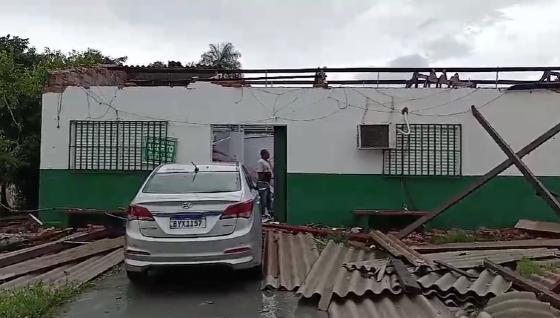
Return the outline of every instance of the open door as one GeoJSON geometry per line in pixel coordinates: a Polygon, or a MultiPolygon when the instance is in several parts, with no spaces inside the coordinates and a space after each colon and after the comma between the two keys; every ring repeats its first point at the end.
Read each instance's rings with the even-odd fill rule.
{"type": "Polygon", "coordinates": [[[277,221],[284,222],[288,222],[287,213],[287,138],[287,126],[274,126],[274,203],[274,213],[277,221]]]}

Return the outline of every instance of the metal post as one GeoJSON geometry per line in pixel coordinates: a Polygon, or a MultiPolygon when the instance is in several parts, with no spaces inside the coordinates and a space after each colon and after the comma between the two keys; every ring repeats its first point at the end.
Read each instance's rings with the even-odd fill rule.
{"type": "MultiPolygon", "coordinates": [[[[512,165],[513,161],[508,158],[500,164],[471,184],[436,208],[431,214],[423,216],[400,231],[397,235],[398,238],[403,238],[411,233],[424,224],[446,211],[489,181],[512,165]]],[[[560,132],[560,122],[538,137],[529,144],[516,153],[519,158],[522,158],[540,146],[558,133],[560,132]]]]}
{"type": "Polygon", "coordinates": [[[530,184],[534,187],[537,192],[554,211],[554,212],[560,216],[560,203],[531,171],[519,157],[515,153],[505,141],[483,116],[473,105],[471,108],[474,116],[495,141],[501,149],[505,152],[508,157],[516,166],[525,177],[530,184]]]}

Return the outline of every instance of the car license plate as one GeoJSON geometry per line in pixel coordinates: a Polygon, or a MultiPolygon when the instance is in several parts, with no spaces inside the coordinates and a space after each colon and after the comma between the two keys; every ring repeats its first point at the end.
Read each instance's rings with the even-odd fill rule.
{"type": "Polygon", "coordinates": [[[202,216],[179,216],[170,218],[169,229],[180,229],[201,228],[206,228],[206,217],[202,216]]]}

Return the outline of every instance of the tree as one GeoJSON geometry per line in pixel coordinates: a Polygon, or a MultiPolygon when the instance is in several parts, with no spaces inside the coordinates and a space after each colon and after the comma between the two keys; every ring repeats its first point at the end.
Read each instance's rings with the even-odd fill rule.
{"type": "Polygon", "coordinates": [[[0,209],[8,205],[7,196],[7,181],[11,179],[10,173],[13,172],[19,163],[14,150],[14,145],[11,141],[7,140],[4,136],[0,134],[0,187],[1,185],[0,194],[0,209]]]}
{"type": "Polygon", "coordinates": [[[209,50],[201,55],[201,59],[199,63],[204,66],[208,66],[219,69],[233,70],[240,69],[241,65],[240,61],[241,53],[237,51],[232,43],[228,42],[227,43],[209,44],[209,50]]]}
{"type": "Polygon", "coordinates": [[[148,67],[160,68],[164,68],[168,66],[163,62],[161,61],[156,61],[154,62],[153,62],[149,64],[148,63],[148,67]]]}
{"type": "Polygon", "coordinates": [[[76,67],[86,67],[101,64],[117,64],[121,65],[126,61],[127,57],[114,58],[104,55],[99,50],[89,49],[85,51],[73,51],[66,53],[56,50],[46,49],[40,53],[34,48],[30,46],[28,39],[7,35],[0,38],[0,135],[1,139],[0,148],[0,183],[4,189],[7,184],[14,183],[22,192],[28,206],[32,207],[37,205],[40,145],[41,109],[41,99],[42,89],[48,78],[48,73],[53,70],[76,67]],[[12,162],[11,158],[15,158],[18,164],[2,164],[12,162]]]}

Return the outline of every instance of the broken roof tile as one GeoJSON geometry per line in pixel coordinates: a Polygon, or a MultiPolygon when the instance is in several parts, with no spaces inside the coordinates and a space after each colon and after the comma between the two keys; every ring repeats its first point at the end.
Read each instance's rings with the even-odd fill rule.
{"type": "Polygon", "coordinates": [[[268,287],[278,289],[293,290],[299,287],[302,283],[313,264],[319,256],[319,253],[311,235],[300,233],[295,235],[282,232],[270,231],[265,231],[265,251],[264,260],[265,278],[263,284],[263,289],[268,287]]]}
{"type": "Polygon", "coordinates": [[[425,254],[426,257],[433,260],[439,260],[459,268],[467,268],[482,267],[484,259],[488,259],[493,262],[499,264],[516,261],[524,258],[535,259],[551,257],[557,256],[559,253],[559,249],[539,248],[532,249],[512,249],[490,250],[459,251],[425,254]]]}
{"type": "Polygon", "coordinates": [[[430,298],[420,295],[413,296],[405,295],[400,296],[376,298],[377,299],[363,298],[357,300],[351,299],[347,299],[340,301],[333,301],[329,307],[329,314],[331,318],[357,318],[368,317],[391,318],[451,318],[455,316],[441,301],[434,297],[430,298]]]}

